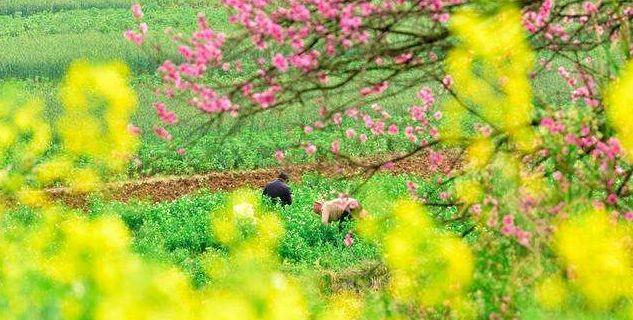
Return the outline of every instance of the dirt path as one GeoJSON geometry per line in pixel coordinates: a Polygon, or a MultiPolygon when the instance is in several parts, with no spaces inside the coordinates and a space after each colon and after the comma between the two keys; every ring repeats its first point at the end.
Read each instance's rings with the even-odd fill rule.
{"type": "MultiPolygon", "coordinates": [[[[190,176],[173,176],[146,178],[138,180],[127,181],[108,184],[101,194],[107,199],[124,202],[136,199],[156,202],[173,200],[205,188],[214,191],[225,191],[232,190],[242,187],[263,187],[266,183],[275,178],[279,171],[279,168],[270,168],[247,171],[233,171],[219,172],[190,176]]],[[[359,172],[358,168],[338,165],[334,163],[314,163],[312,164],[291,165],[283,168],[292,178],[296,179],[309,172],[318,172],[327,177],[338,177],[359,172]]],[[[399,173],[408,173],[426,177],[431,174],[426,156],[418,155],[395,163],[393,168],[388,172],[399,173]]],[[[60,200],[69,206],[77,208],[86,207],[88,195],[73,193],[63,187],[47,191],[53,199],[60,200]]],[[[447,167],[457,156],[448,156],[447,167]]]]}

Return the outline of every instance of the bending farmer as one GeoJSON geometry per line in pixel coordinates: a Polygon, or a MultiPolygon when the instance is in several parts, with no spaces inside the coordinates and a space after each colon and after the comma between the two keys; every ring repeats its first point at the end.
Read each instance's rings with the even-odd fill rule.
{"type": "Polygon", "coordinates": [[[275,203],[279,202],[283,205],[288,205],[292,204],[292,198],[291,191],[287,183],[289,180],[288,174],[281,172],[278,177],[278,178],[271,182],[266,185],[263,191],[263,195],[269,197],[275,203]]]}

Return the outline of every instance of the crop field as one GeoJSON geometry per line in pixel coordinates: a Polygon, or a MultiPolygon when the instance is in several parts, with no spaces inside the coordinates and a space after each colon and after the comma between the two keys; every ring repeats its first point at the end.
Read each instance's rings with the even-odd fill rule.
{"type": "Polygon", "coordinates": [[[633,1],[515,1],[175,0],[1,0],[0,13],[0,319],[633,319],[633,18],[633,1]]]}
{"type": "MultiPolygon", "coordinates": [[[[154,102],[153,88],[157,80],[151,73],[163,59],[178,59],[168,43],[164,44],[167,52],[159,56],[138,49],[132,44],[125,41],[121,35],[129,23],[129,5],[122,7],[113,2],[109,6],[71,6],[57,13],[46,10],[25,16],[14,13],[0,16],[0,42],[5,49],[0,55],[0,74],[3,79],[16,81],[27,90],[34,90],[47,100],[48,112],[53,119],[61,106],[56,91],[60,78],[73,60],[88,59],[92,61],[109,61],[113,59],[120,59],[126,62],[137,76],[133,83],[138,92],[142,107],[133,121],[147,133],[155,123],[153,111],[148,106],[154,102]]],[[[222,129],[202,136],[188,151],[187,156],[178,155],[173,147],[168,147],[150,134],[143,142],[138,155],[145,165],[139,172],[143,175],[168,174],[188,174],[206,172],[213,170],[246,169],[269,167],[276,163],[272,156],[277,149],[283,149],[298,142],[303,132],[301,124],[317,115],[313,112],[300,112],[294,113],[281,113],[254,117],[239,136],[217,149],[220,140],[225,139],[222,129]]],[[[216,29],[230,33],[230,27],[226,24],[227,14],[216,4],[202,6],[199,2],[174,1],[149,1],[145,11],[148,23],[159,30],[169,26],[185,33],[193,29],[195,14],[200,11],[205,12],[216,29]]],[[[392,139],[393,141],[376,141],[356,150],[355,155],[367,155],[402,150],[406,143],[392,139]]],[[[389,99],[389,103],[405,106],[414,102],[416,90],[412,89],[406,93],[389,99]]],[[[175,140],[184,141],[190,133],[185,128],[182,132],[174,132],[175,140]]],[[[292,162],[305,162],[309,158],[298,153],[292,162]]],[[[219,73],[220,80],[230,84],[231,78],[219,73]]],[[[231,128],[230,122],[224,128],[231,128]]]]}
{"type": "MultiPolygon", "coordinates": [[[[160,55],[144,50],[139,50],[131,43],[125,41],[120,34],[130,25],[129,3],[112,2],[107,5],[102,2],[94,6],[89,3],[76,5],[62,1],[49,6],[67,6],[58,11],[42,10],[29,15],[20,15],[16,9],[0,16],[0,44],[5,49],[0,54],[0,78],[16,81],[27,90],[34,90],[47,100],[48,114],[54,118],[60,103],[56,91],[59,80],[73,60],[86,59],[93,61],[109,61],[116,59],[125,61],[136,75],[133,84],[137,90],[142,106],[134,118],[134,122],[145,132],[150,132],[156,121],[152,108],[146,107],[155,102],[153,90],[158,80],[152,73],[164,59],[178,59],[177,54],[168,42],[163,42],[164,50],[160,55]]],[[[129,173],[144,175],[167,174],[191,174],[219,170],[264,168],[274,166],[276,162],[272,156],[277,149],[285,149],[299,142],[303,135],[303,123],[307,123],[316,118],[316,111],[306,112],[298,109],[298,112],[281,112],[252,117],[239,136],[231,137],[227,143],[217,143],[226,140],[224,129],[231,128],[231,123],[201,136],[193,142],[186,141],[191,134],[187,127],[177,128],[172,133],[176,142],[187,146],[188,153],[184,156],[176,153],[177,146],[167,146],[149,133],[143,141],[138,155],[143,164],[142,168],[133,168],[129,173]]],[[[232,27],[226,23],[228,13],[218,4],[204,4],[198,1],[147,1],[145,12],[147,23],[158,30],[168,27],[187,33],[194,29],[196,12],[205,12],[215,29],[229,33],[232,27]]],[[[392,137],[384,139],[375,139],[355,149],[356,144],[350,143],[352,155],[359,156],[406,151],[409,144],[404,137],[392,137]]],[[[416,98],[417,88],[412,88],[385,100],[385,104],[402,108],[393,115],[406,121],[408,115],[405,108],[420,101],[416,98]]],[[[543,92],[543,96],[554,99],[565,94],[562,79],[544,73],[545,80],[536,89],[543,92]]],[[[288,160],[294,163],[301,163],[310,160],[301,152],[289,151],[288,160]]],[[[40,1],[27,1],[6,5],[7,8],[30,8],[40,1]]],[[[217,76],[223,83],[231,83],[232,78],[220,71],[217,76]]],[[[330,140],[338,132],[332,131],[319,137],[324,141],[330,140]]],[[[199,118],[192,120],[193,124],[205,122],[199,118]]],[[[446,98],[440,95],[438,99],[446,98]]]]}
{"type": "MultiPolygon", "coordinates": [[[[156,101],[153,91],[158,81],[153,72],[164,59],[178,59],[178,55],[166,39],[157,39],[165,49],[158,55],[147,50],[139,50],[120,35],[130,25],[129,2],[108,2],[74,4],[62,1],[44,5],[35,0],[5,4],[7,13],[0,16],[0,44],[5,49],[0,54],[0,78],[17,82],[27,90],[34,90],[47,100],[47,112],[52,118],[61,107],[56,88],[60,79],[73,60],[84,59],[99,61],[123,60],[137,76],[132,81],[139,95],[141,108],[132,120],[145,132],[150,132],[156,123],[154,112],[149,106],[156,101]],[[40,6],[61,7],[60,11],[45,9],[22,16],[16,8],[28,9],[40,6]]],[[[265,168],[277,164],[272,156],[277,149],[285,149],[298,143],[303,137],[303,124],[316,119],[316,111],[305,112],[302,108],[296,112],[281,112],[252,117],[238,136],[232,137],[225,143],[227,129],[233,126],[230,122],[199,137],[194,141],[188,141],[191,133],[188,127],[175,128],[173,134],[176,143],[169,147],[150,133],[143,140],[138,155],[143,164],[141,168],[132,168],[129,173],[142,175],[203,173],[208,171],[265,168]],[[177,142],[187,147],[187,155],[176,154],[177,142]]],[[[195,28],[195,14],[204,12],[216,30],[231,33],[231,26],[227,24],[228,13],[217,3],[177,0],[158,0],[144,2],[146,22],[158,31],[169,27],[186,33],[195,28]]],[[[354,157],[406,151],[410,145],[404,137],[378,138],[360,146],[350,142],[350,151],[354,157]]],[[[544,73],[535,90],[556,103],[567,97],[563,79],[544,73]]],[[[418,103],[417,88],[411,88],[397,95],[385,99],[384,105],[396,106],[394,118],[406,121],[408,106],[418,103]]],[[[287,161],[298,163],[309,161],[310,157],[290,150],[287,161]]],[[[330,130],[317,138],[329,141],[338,132],[330,130]]],[[[221,71],[216,76],[224,83],[231,83],[232,78],[221,71]]],[[[191,119],[192,125],[203,123],[205,118],[191,119]]],[[[561,66],[570,64],[558,58],[561,66]]],[[[596,50],[595,56],[599,57],[601,53],[596,50]]],[[[447,98],[439,94],[439,100],[447,98]]],[[[411,77],[420,76],[413,73],[411,77]]]]}

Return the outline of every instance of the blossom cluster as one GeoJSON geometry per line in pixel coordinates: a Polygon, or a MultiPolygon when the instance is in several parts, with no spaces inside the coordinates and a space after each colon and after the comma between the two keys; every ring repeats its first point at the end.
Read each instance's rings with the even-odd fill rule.
{"type": "MultiPolygon", "coordinates": [[[[156,125],[154,132],[164,140],[173,140],[168,127],[176,124],[171,107],[182,101],[202,113],[213,117],[229,114],[233,117],[247,116],[255,109],[271,109],[290,102],[291,96],[287,92],[293,78],[314,79],[319,86],[332,86],[339,77],[327,68],[328,60],[356,46],[368,47],[378,34],[370,24],[376,24],[381,16],[402,14],[410,10],[429,16],[437,24],[447,24],[451,7],[462,4],[461,0],[387,1],[376,4],[367,2],[349,3],[334,1],[300,1],[285,5],[263,1],[244,1],[230,0],[223,3],[232,13],[228,21],[239,26],[245,33],[227,43],[227,36],[212,29],[203,14],[197,18],[198,29],[187,38],[175,33],[170,34],[183,61],[177,63],[167,60],[158,68],[164,83],[156,92],[161,108],[156,110],[161,123],[156,125]],[[216,72],[229,73],[238,80],[229,87],[210,80],[216,72]],[[262,52],[251,55],[235,55],[234,51],[245,46],[250,46],[262,52]]],[[[392,65],[399,65],[403,68],[423,62],[410,51],[391,56],[377,56],[372,59],[377,66],[388,68],[392,65]]],[[[390,87],[390,81],[380,81],[359,88],[359,96],[366,99],[384,94],[390,87]]],[[[388,130],[390,134],[406,131],[410,140],[416,140],[413,126],[406,128],[390,124],[388,130]]],[[[126,38],[138,44],[142,43],[146,28],[139,28],[141,32],[127,31],[126,38]]],[[[138,23],[143,17],[139,3],[132,6],[132,13],[138,23]]],[[[382,121],[377,121],[371,132],[378,135],[387,129],[382,121]]],[[[303,145],[310,154],[316,152],[317,147],[307,142],[303,145]]],[[[339,110],[339,115],[354,113],[354,107],[347,107],[339,110]]],[[[338,154],[341,143],[333,143],[330,150],[338,154]]],[[[438,61],[437,55],[430,51],[428,61],[438,61]]],[[[367,134],[361,134],[357,136],[362,142],[368,139],[367,134]]],[[[431,106],[425,101],[428,110],[431,106]]]]}

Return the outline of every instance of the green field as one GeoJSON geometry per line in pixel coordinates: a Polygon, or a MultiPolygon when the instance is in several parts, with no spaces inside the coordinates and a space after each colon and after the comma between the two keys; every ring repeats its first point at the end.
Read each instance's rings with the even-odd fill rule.
{"type": "MultiPolygon", "coordinates": [[[[195,134],[195,139],[191,139],[191,128],[204,121],[182,106],[171,106],[188,117],[188,125],[173,128],[174,143],[168,145],[151,134],[152,128],[159,122],[151,106],[154,101],[153,90],[160,84],[153,71],[166,58],[177,59],[173,46],[162,37],[162,28],[171,27],[185,33],[194,29],[196,12],[204,11],[215,29],[226,32],[232,31],[223,8],[205,1],[155,0],[144,2],[145,19],[154,33],[149,33],[164,46],[161,56],[146,50],[140,50],[123,39],[122,32],[134,24],[126,1],[76,1],[47,1],[10,1],[0,5],[0,47],[7,49],[0,51],[0,81],[16,81],[27,91],[34,92],[46,99],[48,115],[53,119],[60,107],[57,94],[59,80],[70,63],[78,58],[99,61],[123,60],[130,66],[135,76],[133,84],[140,97],[140,106],[134,121],[144,132],[139,157],[143,164],[141,168],[131,168],[129,175],[188,174],[222,170],[263,168],[277,165],[272,156],[276,150],[285,149],[307,140],[315,143],[331,141],[334,136],[342,137],[341,150],[353,156],[363,156],[406,151],[413,147],[403,135],[374,138],[362,145],[344,138],[339,130],[328,129],[314,140],[302,133],[302,125],[316,118],[317,108],[292,106],[291,112],[269,112],[251,118],[240,126],[240,134],[226,137],[225,133],[233,126],[230,120],[195,134]],[[180,156],[175,150],[184,146],[188,152],[180,156]]],[[[420,103],[416,96],[418,88],[412,88],[380,103],[390,111],[395,123],[406,122],[408,106],[420,103]]],[[[542,88],[534,89],[553,103],[568,94],[561,79],[553,74],[545,74],[542,88]]],[[[314,162],[314,157],[307,156],[301,149],[290,149],[286,158],[290,163],[314,162]]],[[[220,71],[215,75],[222,83],[231,83],[231,76],[220,71]]],[[[410,73],[409,78],[421,77],[422,74],[410,73]]],[[[345,95],[353,95],[357,92],[349,91],[345,95]]],[[[319,150],[318,154],[330,156],[319,150]]],[[[438,105],[444,99],[440,95],[438,105]]],[[[440,88],[435,84],[429,84],[435,88],[440,88]]]]}
{"type": "MultiPolygon", "coordinates": [[[[307,175],[301,178],[296,177],[290,185],[293,190],[293,205],[285,208],[275,207],[266,202],[261,203],[269,214],[278,215],[284,226],[285,234],[279,245],[278,252],[284,270],[302,279],[320,279],[322,295],[351,285],[354,290],[366,291],[368,278],[385,279],[379,272],[374,274],[371,267],[380,261],[381,247],[362,239],[356,239],[354,246],[344,247],[342,240],[347,231],[356,229],[354,222],[324,226],[311,210],[313,200],[352,190],[361,180],[342,181],[324,178],[317,175],[307,175]]],[[[225,206],[231,193],[210,193],[202,189],[199,193],[184,197],[175,201],[156,204],[142,201],[126,204],[95,199],[90,203],[87,213],[92,219],[111,214],[119,216],[133,235],[132,249],[146,259],[160,263],[176,265],[184,271],[196,287],[204,287],[209,281],[209,270],[205,269],[205,259],[211,255],[222,254],[224,249],[217,241],[211,229],[212,219],[216,211],[225,206]]],[[[358,192],[357,197],[376,216],[389,215],[396,201],[408,195],[406,181],[413,181],[419,184],[421,193],[428,195],[428,200],[437,201],[439,192],[416,176],[380,174],[373,178],[358,192]]],[[[495,268],[496,274],[483,274],[474,285],[474,290],[484,290],[490,286],[503,286],[505,281],[510,281],[512,271],[501,265],[495,268]]],[[[523,254],[508,243],[487,253],[494,257],[483,255],[480,263],[487,263],[488,259],[511,261],[514,255],[523,254]]],[[[28,209],[8,213],[0,222],[6,228],[16,224],[27,224],[34,218],[28,209]]],[[[438,221],[448,221],[456,211],[452,208],[430,208],[428,213],[438,221]]],[[[445,232],[457,235],[467,229],[469,224],[452,223],[440,223],[445,232]]],[[[480,308],[494,309],[494,303],[489,296],[483,295],[480,308]]],[[[465,239],[474,243],[477,236],[472,234],[465,239]]]]}
{"type": "MultiPolygon", "coordinates": [[[[4,5],[5,14],[0,16],[0,45],[5,49],[0,52],[0,79],[27,79],[34,78],[54,81],[63,75],[70,63],[77,59],[86,59],[97,62],[101,61],[122,60],[129,64],[136,74],[151,72],[166,58],[175,58],[172,48],[167,43],[159,42],[166,46],[162,57],[152,52],[140,50],[123,38],[122,32],[134,26],[127,1],[111,2],[96,1],[82,2],[80,6],[71,1],[64,1],[49,5],[53,7],[59,6],[60,10],[43,9],[28,15],[22,15],[14,8],[30,8],[28,3],[40,3],[36,1],[24,1],[13,5],[9,4],[4,5]]],[[[205,12],[211,21],[226,21],[226,14],[212,6],[200,7],[198,4],[173,0],[149,2],[145,10],[145,21],[152,26],[154,36],[160,36],[165,28],[170,27],[186,32],[195,28],[195,17],[198,12],[205,12]]],[[[226,24],[220,24],[215,27],[221,30],[226,24]]]]}
{"type": "Polygon", "coordinates": [[[113,0],[109,1],[105,0],[83,0],[79,1],[69,0],[44,0],[40,1],[36,0],[5,0],[0,6],[0,14],[9,15],[26,16],[44,12],[44,13],[78,9],[93,8],[125,8],[129,6],[129,1],[123,0],[113,0]]]}
{"type": "MultiPolygon", "coordinates": [[[[89,3],[75,5],[70,2],[56,2],[50,5],[60,10],[46,9],[33,3],[41,2],[30,1],[4,5],[5,15],[0,15],[0,46],[8,50],[0,51],[0,81],[15,81],[27,91],[32,91],[46,99],[47,113],[53,119],[60,108],[57,93],[59,80],[71,62],[77,59],[86,59],[93,61],[123,60],[130,66],[135,75],[133,83],[140,97],[140,106],[134,122],[145,132],[139,156],[144,164],[142,168],[132,170],[130,174],[152,175],[157,174],[189,174],[216,170],[249,169],[273,166],[277,163],[272,156],[275,151],[295,145],[304,139],[301,125],[316,117],[317,109],[296,109],[297,112],[274,112],[251,118],[241,126],[241,135],[226,139],[224,134],[232,124],[229,120],[223,126],[210,129],[192,144],[182,143],[191,135],[190,126],[180,126],[174,129],[175,144],[167,145],[153,136],[150,131],[158,121],[150,105],[154,102],[153,90],[159,83],[152,71],[166,58],[177,58],[170,50],[173,46],[162,41],[166,52],[158,58],[154,53],[140,50],[123,39],[122,32],[133,25],[128,6],[122,6],[118,1],[91,7],[89,3]],[[187,154],[182,156],[174,152],[181,146],[187,148],[187,154]],[[29,15],[19,13],[19,8],[24,11],[29,10],[29,15]]],[[[195,16],[198,11],[204,11],[215,29],[230,32],[230,28],[226,23],[228,14],[216,5],[202,5],[194,1],[164,1],[146,2],[144,11],[147,22],[153,29],[160,30],[168,26],[184,33],[195,28],[195,16]]],[[[355,156],[359,156],[405,150],[410,147],[403,136],[397,138],[373,140],[359,148],[357,143],[343,141],[342,147],[355,156]]],[[[406,94],[392,98],[385,103],[398,107],[394,111],[395,120],[406,115],[406,108],[418,100],[414,97],[418,89],[412,89],[406,94]]],[[[314,161],[300,150],[292,150],[288,155],[289,162],[314,161]]],[[[339,133],[332,130],[318,138],[324,141],[339,133]]],[[[217,76],[224,82],[232,81],[231,77],[220,72],[217,76]]],[[[195,124],[204,119],[187,119],[195,124]]],[[[154,35],[160,37],[161,31],[154,35]]]]}

